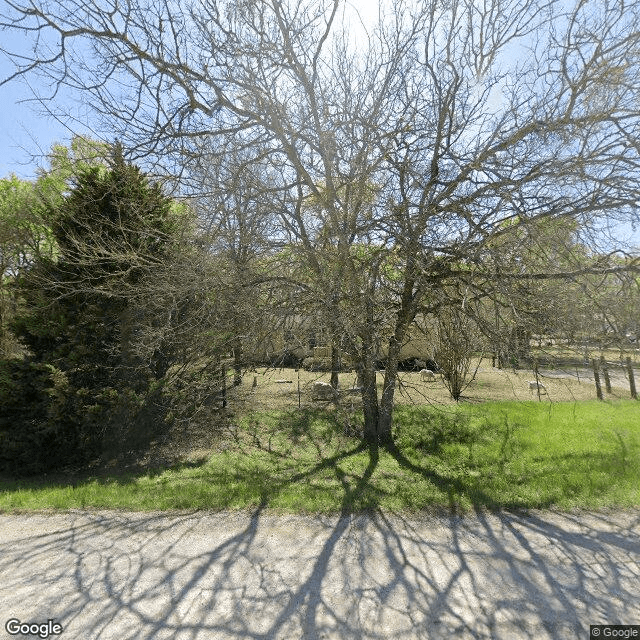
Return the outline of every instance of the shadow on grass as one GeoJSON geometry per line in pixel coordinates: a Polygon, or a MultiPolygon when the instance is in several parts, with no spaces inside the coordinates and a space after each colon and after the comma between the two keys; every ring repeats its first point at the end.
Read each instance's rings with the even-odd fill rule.
{"type": "MultiPolygon", "coordinates": [[[[378,447],[345,435],[340,417],[322,407],[314,410],[277,412],[249,417],[231,440],[228,449],[205,462],[188,461],[138,472],[77,475],[71,478],[59,475],[27,480],[0,480],[0,488],[5,491],[49,489],[66,491],[70,507],[99,505],[108,508],[108,489],[101,498],[101,486],[123,487],[123,493],[114,497],[116,507],[148,509],[206,509],[251,508],[257,505],[295,511],[341,513],[374,512],[392,503],[395,508],[426,509],[456,513],[472,508],[501,509],[543,508],[569,500],[595,501],[610,489],[605,477],[629,475],[628,465],[634,454],[617,433],[616,451],[556,454],[530,459],[530,468],[517,462],[524,452],[507,420],[494,424],[490,437],[497,445],[493,461],[484,449],[477,460],[473,448],[484,437],[488,422],[475,427],[455,413],[430,420],[428,413],[399,414],[400,431],[394,441],[378,447]]],[[[53,498],[56,508],[63,508],[64,496],[53,498]]]]}

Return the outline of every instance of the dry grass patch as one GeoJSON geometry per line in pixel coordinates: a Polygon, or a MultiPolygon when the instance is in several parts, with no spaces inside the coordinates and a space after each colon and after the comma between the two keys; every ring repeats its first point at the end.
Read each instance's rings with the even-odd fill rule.
{"type": "MultiPolygon", "coordinates": [[[[238,412],[289,409],[297,407],[316,407],[331,403],[314,401],[311,398],[311,386],[316,381],[330,382],[330,373],[298,371],[287,368],[277,369],[261,368],[255,372],[246,374],[240,386],[229,391],[230,403],[238,412]],[[254,376],[256,380],[256,387],[252,387],[254,376]]],[[[472,371],[478,367],[475,378],[463,393],[463,401],[471,402],[498,401],[538,401],[538,393],[530,388],[529,382],[536,379],[533,370],[494,369],[489,362],[475,360],[472,371]]],[[[542,402],[570,402],[580,400],[593,400],[596,396],[595,386],[592,379],[588,378],[589,370],[548,371],[541,370],[539,379],[545,389],[540,398],[542,402]]],[[[399,372],[396,400],[398,405],[447,405],[454,404],[441,376],[437,374],[435,382],[424,382],[418,372],[399,372]]],[[[606,396],[612,400],[629,398],[629,392],[621,375],[617,375],[613,381],[612,393],[606,396]]],[[[344,391],[355,386],[357,377],[354,372],[340,374],[340,389],[344,391]]],[[[360,399],[359,395],[342,394],[340,404],[358,406],[360,399]]],[[[383,385],[383,374],[378,374],[378,386],[381,394],[383,385]]]]}

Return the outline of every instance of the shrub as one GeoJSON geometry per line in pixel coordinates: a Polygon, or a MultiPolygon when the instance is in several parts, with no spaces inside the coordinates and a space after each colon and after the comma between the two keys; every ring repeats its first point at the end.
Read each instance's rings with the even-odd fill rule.
{"type": "Polygon", "coordinates": [[[474,378],[470,374],[471,355],[477,340],[477,328],[471,319],[467,317],[458,309],[450,308],[441,311],[438,320],[438,341],[435,351],[435,359],[438,363],[445,383],[450,392],[452,398],[458,402],[464,390],[474,378]]]}
{"type": "Polygon", "coordinates": [[[48,364],[27,361],[0,361],[0,472],[15,475],[32,475],[68,466],[85,464],[101,456],[114,457],[127,452],[145,447],[169,423],[162,418],[167,404],[161,385],[153,386],[142,393],[128,387],[74,388],[65,373],[48,364]]]}
{"type": "MultiPolygon", "coordinates": [[[[0,468],[14,472],[34,472],[90,460],[106,452],[112,454],[140,446],[149,441],[155,427],[162,425],[160,393],[155,385],[167,372],[173,345],[161,339],[144,359],[136,350],[145,330],[154,330],[156,319],[168,315],[138,304],[150,283],[156,281],[161,268],[173,259],[178,242],[178,217],[170,200],[135,167],[124,162],[120,148],[116,146],[111,168],[93,167],[79,173],[70,192],[52,207],[50,215],[56,246],[55,255],[41,257],[17,279],[16,287],[23,303],[11,326],[30,351],[27,362],[4,364],[1,393],[0,468]]],[[[170,313],[177,317],[180,309],[169,307],[170,313]]]]}
{"type": "Polygon", "coordinates": [[[83,440],[78,421],[70,409],[68,381],[64,373],[50,365],[22,360],[6,360],[0,362],[0,471],[18,475],[37,473],[58,467],[63,462],[76,462],[87,456],[86,446],[90,444],[83,440]]]}

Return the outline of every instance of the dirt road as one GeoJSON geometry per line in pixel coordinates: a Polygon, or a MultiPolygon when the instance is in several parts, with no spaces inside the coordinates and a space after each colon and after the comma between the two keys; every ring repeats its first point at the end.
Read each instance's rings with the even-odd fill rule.
{"type": "Polygon", "coordinates": [[[589,624],[640,624],[640,510],[620,513],[564,514],[541,512],[496,515],[400,517],[377,514],[368,516],[312,517],[265,514],[259,510],[252,513],[155,514],[96,512],[0,516],[0,638],[23,638],[11,633],[33,623],[44,624],[40,637],[86,640],[190,640],[298,638],[393,639],[589,639],[589,624]],[[58,623],[62,628],[60,635],[50,632],[58,623]]]}

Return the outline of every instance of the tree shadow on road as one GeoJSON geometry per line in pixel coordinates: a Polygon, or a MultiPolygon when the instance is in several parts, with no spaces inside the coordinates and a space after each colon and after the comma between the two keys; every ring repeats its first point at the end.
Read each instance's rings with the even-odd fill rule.
{"type": "Polygon", "coordinates": [[[334,516],[286,516],[266,512],[262,504],[250,512],[151,514],[106,512],[1,516],[0,571],[4,578],[0,593],[3,614],[23,620],[55,619],[63,624],[66,637],[116,639],[337,638],[554,638],[587,637],[589,624],[634,623],[629,617],[640,605],[640,513],[490,513],[479,509],[470,515],[389,514],[378,510],[354,515],[350,510],[350,493],[363,490],[378,466],[380,451],[371,445],[366,469],[354,485],[344,480],[343,512],[334,516]]]}

